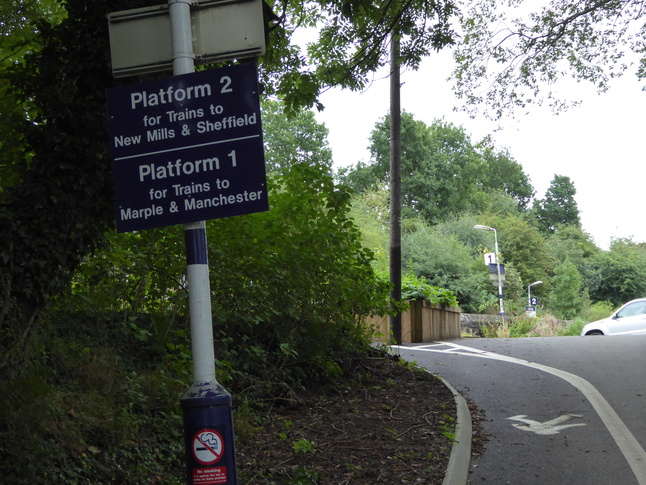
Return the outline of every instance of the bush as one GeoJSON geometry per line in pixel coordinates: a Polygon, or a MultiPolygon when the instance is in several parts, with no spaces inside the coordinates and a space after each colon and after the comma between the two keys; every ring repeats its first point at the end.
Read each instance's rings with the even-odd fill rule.
{"type": "Polygon", "coordinates": [[[545,315],[541,318],[525,317],[527,316],[507,318],[500,324],[491,324],[483,327],[482,332],[484,337],[489,338],[507,338],[530,337],[547,337],[560,336],[579,335],[581,330],[578,323],[565,322],[550,315],[545,315]]]}
{"type": "MultiPolygon", "coordinates": [[[[377,277],[372,269],[373,253],[362,246],[359,231],[350,218],[350,190],[336,185],[327,167],[296,164],[284,175],[270,179],[270,211],[212,221],[207,224],[214,328],[218,380],[236,392],[244,389],[266,397],[294,386],[332,378],[342,372],[343,355],[370,346],[369,330],[361,324],[361,316],[386,312],[388,300],[388,283],[377,277]]],[[[185,267],[181,229],[172,227],[127,234],[108,234],[108,247],[90,256],[74,276],[70,291],[57,300],[57,308],[82,312],[99,311],[119,314],[125,324],[142,339],[153,336],[157,346],[174,345],[167,341],[176,332],[187,332],[187,296],[184,275],[185,267]],[[135,321],[143,312],[149,317],[149,322],[135,321]]],[[[187,367],[188,356],[184,343],[175,352],[187,356],[173,365],[187,367]]],[[[438,292],[437,299],[450,298],[438,292]]]]}
{"type": "Polygon", "coordinates": [[[388,300],[388,285],[376,276],[372,268],[373,254],[362,246],[360,233],[350,217],[350,190],[335,185],[329,170],[323,167],[296,164],[283,176],[270,179],[270,212],[213,221],[208,227],[216,345],[216,358],[227,371],[231,385],[267,395],[267,386],[293,386],[334,378],[342,368],[343,355],[370,346],[368,330],[361,323],[361,317],[385,311],[388,300]]]}
{"type": "Polygon", "coordinates": [[[484,338],[508,338],[523,337],[527,336],[537,323],[530,318],[522,317],[509,319],[507,318],[500,324],[493,323],[485,326],[482,330],[484,338]]]}
{"type": "Polygon", "coordinates": [[[581,319],[577,319],[576,321],[572,322],[568,322],[566,326],[559,331],[558,336],[580,336],[580,335],[585,324],[581,319]]]}
{"type": "Polygon", "coordinates": [[[585,322],[593,322],[599,320],[604,319],[610,316],[616,308],[610,301],[604,301],[602,302],[597,302],[586,308],[585,308],[581,314],[581,319],[585,322]]]}
{"type": "Polygon", "coordinates": [[[412,272],[402,276],[402,300],[426,300],[432,305],[436,304],[446,306],[457,306],[458,302],[456,296],[452,291],[427,284],[423,278],[418,278],[412,272]]]}

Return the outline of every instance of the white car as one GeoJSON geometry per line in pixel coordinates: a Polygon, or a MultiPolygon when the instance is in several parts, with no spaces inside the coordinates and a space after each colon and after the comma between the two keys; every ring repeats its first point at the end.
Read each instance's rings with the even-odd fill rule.
{"type": "Polygon", "coordinates": [[[616,311],[608,318],[586,324],[583,328],[581,335],[614,335],[637,334],[646,334],[646,298],[640,298],[629,302],[625,304],[616,311]]]}

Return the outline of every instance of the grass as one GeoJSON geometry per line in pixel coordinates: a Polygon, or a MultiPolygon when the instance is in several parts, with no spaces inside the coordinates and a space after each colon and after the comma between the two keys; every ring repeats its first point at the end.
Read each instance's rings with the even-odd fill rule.
{"type": "Polygon", "coordinates": [[[506,319],[502,324],[492,324],[481,327],[484,338],[506,338],[531,337],[579,336],[585,323],[581,320],[573,321],[567,321],[559,320],[552,316],[549,315],[539,318],[523,316],[512,319],[506,319]]]}

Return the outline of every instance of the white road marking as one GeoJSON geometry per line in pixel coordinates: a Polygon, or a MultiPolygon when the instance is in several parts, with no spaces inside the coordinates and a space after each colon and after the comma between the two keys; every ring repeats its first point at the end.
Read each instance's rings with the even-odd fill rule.
{"type": "Polygon", "coordinates": [[[577,423],[564,425],[560,424],[573,418],[581,418],[582,415],[566,414],[554,419],[542,423],[538,421],[527,419],[527,415],[520,415],[507,418],[509,420],[521,421],[524,424],[513,424],[513,426],[521,430],[533,432],[540,435],[552,435],[557,434],[562,430],[567,428],[587,425],[584,423],[577,423]]]}
{"type": "Polygon", "coordinates": [[[435,344],[416,347],[407,347],[391,346],[395,348],[413,351],[423,351],[441,353],[449,353],[473,357],[484,358],[512,363],[540,370],[565,380],[580,391],[589,401],[603,422],[621,451],[635,475],[639,485],[646,485],[646,453],[615,411],[597,389],[586,380],[574,374],[537,363],[472,348],[447,342],[440,342],[435,344]]]}

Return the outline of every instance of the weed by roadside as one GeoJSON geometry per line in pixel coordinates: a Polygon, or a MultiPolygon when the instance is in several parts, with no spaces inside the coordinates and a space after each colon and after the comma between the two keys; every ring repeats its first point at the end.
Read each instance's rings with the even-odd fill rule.
{"type": "Polygon", "coordinates": [[[493,323],[485,325],[480,329],[484,338],[503,338],[536,337],[579,336],[585,322],[581,320],[571,321],[563,321],[549,315],[539,318],[522,316],[506,319],[501,323],[493,323]]]}

